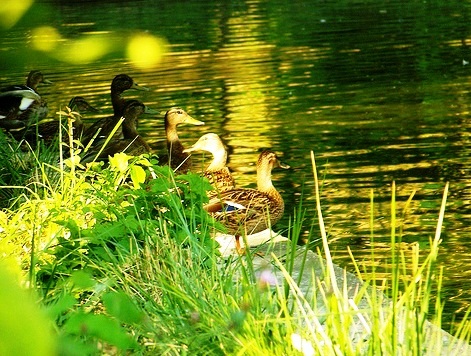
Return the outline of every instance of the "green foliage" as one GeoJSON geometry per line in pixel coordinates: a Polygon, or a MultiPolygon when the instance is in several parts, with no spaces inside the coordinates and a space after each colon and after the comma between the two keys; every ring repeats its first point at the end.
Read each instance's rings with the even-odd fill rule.
{"type": "MultiPolygon", "coordinates": [[[[202,208],[201,200],[207,199],[200,178],[195,175],[174,177],[173,172],[166,167],[156,166],[153,157],[135,157],[119,154],[111,158],[108,166],[96,163],[85,166],[81,165],[79,155],[60,162],[63,170],[53,168],[58,160],[57,156],[34,162],[36,174],[25,175],[28,170],[25,164],[24,175],[14,164],[23,162],[16,156],[24,154],[12,149],[1,157],[9,163],[4,165],[3,186],[18,186],[18,190],[12,190],[10,198],[14,203],[0,215],[1,236],[0,249],[1,255],[13,257],[7,260],[13,267],[17,261],[27,274],[30,283],[40,291],[44,305],[48,306],[49,314],[59,327],[59,346],[62,354],[86,353],[109,347],[125,350],[138,348],[137,338],[129,330],[130,325],[141,325],[146,314],[122,289],[114,272],[134,259],[139,259],[146,244],[156,245],[156,241],[164,239],[180,246],[189,246],[189,240],[203,241],[197,253],[208,256],[216,246],[209,237],[208,217],[202,208]],[[36,189],[27,191],[25,181],[36,189]]],[[[37,158],[44,148],[40,146],[37,152],[25,152],[37,158]]]]}
{"type": "MultiPolygon", "coordinates": [[[[69,159],[50,158],[45,161],[40,147],[33,154],[34,173],[28,175],[27,170],[7,177],[9,186],[21,187],[10,190],[9,207],[0,212],[0,253],[3,269],[13,271],[18,280],[35,290],[43,310],[38,310],[9,279],[0,278],[1,290],[13,292],[0,294],[1,302],[19,307],[5,311],[2,330],[10,330],[17,337],[30,336],[38,350],[16,349],[14,344],[0,338],[1,353],[23,352],[28,354],[56,348],[60,355],[106,354],[176,354],[209,355],[241,354],[248,355],[271,354],[404,354],[405,350],[422,351],[426,333],[425,322],[430,312],[431,285],[441,278],[434,273],[438,237],[431,244],[430,256],[421,262],[418,256],[412,260],[411,276],[406,275],[408,260],[393,249],[396,264],[391,283],[396,302],[390,307],[366,284],[352,295],[347,295],[348,285],[337,286],[321,212],[317,211],[326,261],[320,276],[307,269],[307,248],[299,255],[293,242],[283,264],[275,256],[264,271],[256,270],[252,253],[224,259],[218,254],[218,245],[212,237],[212,229],[219,229],[202,207],[207,200],[206,191],[211,188],[208,181],[194,174],[175,176],[170,168],[158,166],[152,156],[133,157],[120,153],[111,158],[108,165],[97,163],[82,165],[73,147],[69,159]],[[358,340],[351,338],[349,332],[359,317],[363,319],[368,332],[358,340]],[[311,280],[313,295],[302,292],[298,286],[306,279],[311,280]],[[398,325],[407,325],[406,337],[399,341],[396,334],[398,325]],[[274,285],[273,270],[283,274],[284,285],[274,285]],[[55,324],[54,337],[42,325],[55,324]],[[15,317],[22,321],[23,312],[28,313],[29,323],[18,322],[15,317]]],[[[298,240],[306,214],[300,204],[289,233],[292,241],[298,240]]],[[[15,165],[18,152],[12,150],[6,171],[15,165]]],[[[461,338],[470,339],[470,328],[464,326],[458,330],[461,338]]],[[[435,307],[438,323],[442,307],[438,297],[435,307]]],[[[375,277],[362,276],[357,265],[359,275],[376,283],[375,277]]],[[[392,246],[397,243],[392,232],[392,246]]],[[[396,219],[391,219],[394,232],[396,219]]]]}
{"type": "Polygon", "coordinates": [[[0,306],[0,328],[2,331],[0,335],[0,354],[5,355],[52,355],[55,353],[56,345],[52,332],[52,324],[38,307],[30,294],[20,288],[14,275],[6,271],[6,267],[4,263],[0,262],[0,306]]]}

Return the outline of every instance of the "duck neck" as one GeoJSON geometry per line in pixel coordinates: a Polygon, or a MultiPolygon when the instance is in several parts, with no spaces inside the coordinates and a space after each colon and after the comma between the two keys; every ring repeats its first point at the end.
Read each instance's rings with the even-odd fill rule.
{"type": "Polygon", "coordinates": [[[262,192],[264,192],[270,194],[278,194],[278,193],[272,183],[271,176],[271,167],[265,167],[261,166],[257,171],[257,189],[262,192]]]}
{"type": "Polygon", "coordinates": [[[125,119],[122,125],[122,129],[123,137],[126,139],[133,139],[139,135],[137,131],[136,124],[135,122],[131,120],[125,119]]]}
{"type": "Polygon", "coordinates": [[[40,80],[40,79],[37,75],[33,75],[31,72],[27,79],[26,85],[30,88],[37,92],[37,88],[39,84],[40,80]]]}
{"type": "Polygon", "coordinates": [[[124,113],[125,101],[126,100],[121,97],[122,92],[119,91],[112,87],[111,90],[111,97],[113,109],[115,117],[119,117],[120,118],[123,114],[124,113]]]}
{"type": "Polygon", "coordinates": [[[227,158],[227,154],[224,150],[220,150],[222,151],[212,152],[213,156],[213,159],[211,163],[206,170],[212,172],[217,171],[225,167],[226,166],[227,158]]]}
{"type": "Polygon", "coordinates": [[[171,123],[167,121],[165,123],[166,137],[168,146],[173,143],[178,142],[179,142],[179,139],[177,131],[177,125],[171,123]]]}

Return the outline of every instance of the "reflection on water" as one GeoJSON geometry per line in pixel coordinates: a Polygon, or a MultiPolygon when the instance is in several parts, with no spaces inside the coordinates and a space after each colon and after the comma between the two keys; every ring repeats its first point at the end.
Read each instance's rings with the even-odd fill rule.
{"type": "MultiPolygon", "coordinates": [[[[109,85],[115,74],[126,72],[140,84],[151,88],[151,92],[127,92],[125,97],[142,99],[147,105],[160,111],[179,104],[196,118],[206,122],[204,127],[181,127],[181,139],[188,146],[205,132],[217,132],[229,147],[229,163],[239,186],[255,186],[255,160],[262,148],[273,148],[293,168],[289,171],[274,171],[274,181],[286,200],[287,214],[278,227],[287,228],[290,214],[303,198],[303,208],[307,209],[306,232],[315,224],[314,195],[310,151],[314,150],[322,179],[322,202],[332,250],[339,265],[350,265],[347,246],[359,262],[370,257],[370,192],[374,193],[374,230],[377,264],[387,270],[389,250],[391,182],[396,180],[399,221],[403,224],[402,248],[407,252],[415,242],[425,246],[433,236],[445,181],[451,182],[439,261],[445,266],[444,286],[448,313],[465,308],[471,303],[471,246],[469,169],[471,152],[469,140],[470,112],[470,2],[450,1],[445,3],[400,1],[351,3],[343,1],[313,3],[309,1],[212,1],[158,2],[140,0],[137,7],[111,1],[80,4],[37,1],[34,20],[31,12],[13,29],[1,32],[0,77],[4,85],[21,81],[30,69],[40,69],[56,84],[40,89],[54,112],[74,95],[83,95],[105,115],[110,115],[109,85]],[[90,63],[71,65],[30,49],[28,42],[32,27],[46,24],[57,29],[64,41],[107,33],[121,40],[122,47],[90,63]],[[170,45],[169,52],[155,69],[141,72],[125,58],[126,34],[142,30],[166,38],[170,45]],[[411,193],[413,198],[406,212],[402,212],[411,193]]],[[[161,149],[164,129],[162,119],[145,117],[139,129],[157,152],[161,149]]],[[[195,159],[203,165],[202,155],[197,155],[195,159]]]]}

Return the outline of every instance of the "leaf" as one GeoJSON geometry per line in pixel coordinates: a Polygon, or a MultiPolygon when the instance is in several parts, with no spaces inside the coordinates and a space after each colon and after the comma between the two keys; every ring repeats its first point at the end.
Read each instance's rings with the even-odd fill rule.
{"type": "Polygon", "coordinates": [[[81,157],[77,154],[65,160],[64,161],[65,165],[69,168],[80,166],[81,157]]]}
{"type": "Polygon", "coordinates": [[[118,221],[116,222],[104,222],[95,226],[93,230],[95,237],[101,240],[107,241],[111,238],[116,238],[121,237],[126,235],[126,229],[122,222],[118,221]]]}
{"type": "Polygon", "coordinates": [[[77,301],[74,297],[69,294],[64,294],[66,295],[61,296],[55,303],[49,306],[48,305],[47,311],[48,315],[53,319],[57,318],[62,314],[69,310],[71,310],[73,306],[77,303],[77,301]]]}
{"type": "Polygon", "coordinates": [[[59,220],[53,221],[57,224],[66,228],[70,231],[71,235],[71,238],[78,238],[80,235],[80,229],[75,221],[71,219],[67,219],[69,220],[59,220]]]}
{"type": "Polygon", "coordinates": [[[103,296],[104,305],[109,313],[114,316],[119,320],[126,323],[138,323],[142,321],[144,314],[134,303],[130,297],[126,294],[122,292],[110,292],[103,296]]]}
{"type": "Polygon", "coordinates": [[[65,324],[63,330],[69,333],[78,335],[93,336],[116,346],[121,349],[127,349],[136,346],[136,342],[130,337],[120,325],[118,321],[108,316],[101,314],[94,314],[79,312],[70,317],[65,324]]]}
{"type": "Polygon", "coordinates": [[[94,286],[96,283],[95,281],[90,274],[82,270],[80,270],[72,273],[71,278],[72,281],[76,287],[84,289],[88,289],[94,286]]]}
{"type": "Polygon", "coordinates": [[[116,154],[112,157],[109,157],[109,159],[110,167],[113,168],[117,169],[119,172],[123,173],[127,170],[128,166],[128,162],[131,157],[132,159],[132,156],[130,156],[122,152],[116,154]]]}
{"type": "MultiPolygon", "coordinates": [[[[192,173],[188,173],[190,174],[181,175],[178,177],[185,181],[189,183],[189,192],[192,196],[192,200],[195,201],[207,202],[208,200],[206,193],[206,191],[214,189],[209,182],[207,178],[203,178],[199,175],[192,173]]],[[[186,184],[179,184],[179,187],[184,190],[187,190],[186,184]]]]}
{"type": "Polygon", "coordinates": [[[132,165],[130,171],[130,176],[133,183],[135,189],[136,189],[140,188],[140,184],[144,183],[146,178],[146,174],[144,170],[141,166],[136,165],[132,165]]]}
{"type": "Polygon", "coordinates": [[[165,177],[158,176],[157,178],[150,181],[149,184],[150,191],[153,193],[158,193],[167,192],[171,188],[170,181],[165,177]]]}
{"type": "Polygon", "coordinates": [[[52,323],[37,306],[36,301],[31,298],[31,293],[21,288],[16,282],[16,278],[7,272],[3,263],[0,263],[0,304],[2,307],[0,309],[0,354],[5,355],[56,355],[55,348],[56,339],[52,332],[52,323]]]}

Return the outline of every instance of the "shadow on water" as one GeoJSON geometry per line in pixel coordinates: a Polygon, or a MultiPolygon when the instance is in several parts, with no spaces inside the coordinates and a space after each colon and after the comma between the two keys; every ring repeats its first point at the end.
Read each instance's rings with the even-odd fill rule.
{"type": "MultiPolygon", "coordinates": [[[[415,195],[404,222],[404,249],[415,243],[426,244],[433,235],[443,188],[446,181],[451,182],[440,261],[446,267],[444,281],[448,312],[463,310],[471,303],[470,183],[468,178],[471,152],[469,136],[471,122],[469,98],[470,74],[470,3],[461,1],[431,2],[390,1],[384,4],[376,1],[355,2],[345,1],[192,1],[158,2],[142,0],[129,4],[115,1],[83,2],[38,1],[14,28],[2,31],[0,59],[0,77],[4,85],[21,82],[29,69],[40,69],[56,84],[40,89],[53,113],[76,95],[84,96],[105,115],[110,115],[109,85],[115,74],[130,73],[138,83],[152,89],[149,93],[127,92],[125,97],[142,99],[147,105],[162,111],[176,105],[183,107],[194,117],[207,123],[203,127],[181,127],[180,136],[185,145],[193,144],[202,133],[217,132],[229,148],[229,163],[239,186],[254,186],[256,157],[261,149],[275,149],[291,167],[291,171],[273,171],[274,181],[286,200],[287,214],[278,227],[287,228],[290,214],[301,198],[310,220],[314,215],[314,195],[310,151],[314,151],[323,177],[322,196],[326,223],[329,229],[332,249],[339,264],[350,265],[347,245],[358,260],[368,259],[370,242],[369,193],[374,192],[375,233],[378,263],[387,266],[389,253],[390,185],[396,180],[398,205],[402,208],[412,191],[415,195]],[[120,45],[114,51],[92,62],[72,65],[32,49],[29,40],[33,28],[47,25],[56,28],[62,35],[63,45],[82,36],[112,34],[120,45]],[[150,71],[139,71],[125,57],[126,36],[137,29],[166,38],[170,45],[168,53],[158,67],[150,71]]],[[[164,126],[161,118],[145,118],[140,124],[140,132],[157,152],[162,147],[164,126]]],[[[195,155],[199,165],[203,165],[202,155],[195,155]]],[[[307,232],[312,221],[306,221],[307,232]]]]}

